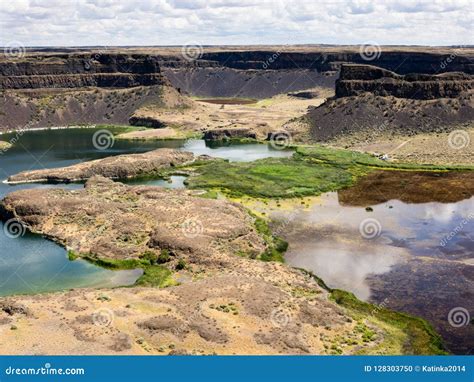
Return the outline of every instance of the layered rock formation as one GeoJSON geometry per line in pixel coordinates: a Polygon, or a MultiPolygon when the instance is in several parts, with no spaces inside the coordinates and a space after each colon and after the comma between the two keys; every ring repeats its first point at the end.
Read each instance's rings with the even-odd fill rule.
{"type": "Polygon", "coordinates": [[[172,107],[184,100],[161,73],[156,59],[149,55],[140,55],[98,52],[96,53],[46,54],[32,53],[19,60],[0,60],[0,90],[3,94],[0,98],[0,129],[29,128],[76,124],[127,124],[129,119],[136,110],[142,106],[152,104],[156,107],[172,107]]]}
{"type": "Polygon", "coordinates": [[[343,46],[333,47],[314,46],[284,47],[276,46],[272,49],[263,47],[205,48],[196,60],[187,60],[177,53],[160,56],[160,66],[173,85],[195,95],[206,96],[233,97],[237,96],[265,98],[278,94],[315,87],[333,88],[341,64],[346,63],[370,64],[401,74],[419,73],[432,74],[447,72],[462,72],[474,75],[473,54],[471,49],[448,49],[378,47],[379,52],[368,58],[361,53],[358,46],[347,47],[343,46]]]}
{"type": "Polygon", "coordinates": [[[42,55],[29,55],[20,61],[0,61],[0,89],[26,89],[49,88],[73,88],[92,87],[121,88],[139,86],[164,85],[169,84],[161,74],[159,66],[153,58],[147,55],[134,55],[101,53],[99,54],[75,54],[46,56],[42,55]]]}
{"type": "Polygon", "coordinates": [[[474,77],[464,73],[455,72],[437,75],[415,74],[399,75],[393,72],[369,65],[343,64],[341,67],[339,79],[336,82],[336,97],[343,97],[356,96],[368,92],[377,96],[393,96],[398,98],[419,99],[456,98],[473,89],[474,83],[474,77]]]}
{"type": "Polygon", "coordinates": [[[346,139],[345,145],[360,141],[369,141],[382,137],[390,137],[395,135],[410,136],[421,133],[446,132],[458,128],[469,127],[474,119],[473,87],[474,83],[473,76],[465,73],[446,73],[437,75],[417,74],[400,75],[377,67],[365,65],[344,64],[341,68],[341,74],[336,84],[336,97],[330,99],[320,106],[309,111],[306,119],[310,124],[310,134],[315,141],[326,141],[341,137],[346,139]]]}
{"type": "Polygon", "coordinates": [[[46,169],[27,171],[16,174],[9,177],[8,181],[12,183],[46,182],[55,183],[66,183],[82,181],[86,180],[94,176],[99,175],[111,179],[125,179],[146,176],[159,175],[160,171],[182,164],[193,161],[194,157],[192,153],[178,150],[163,148],[140,154],[128,154],[108,157],[101,159],[85,162],[61,168],[46,169]]]}

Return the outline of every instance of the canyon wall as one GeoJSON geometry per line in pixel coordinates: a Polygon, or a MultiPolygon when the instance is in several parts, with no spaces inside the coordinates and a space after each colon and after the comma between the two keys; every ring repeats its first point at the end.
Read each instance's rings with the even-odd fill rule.
{"type": "Polygon", "coordinates": [[[29,55],[19,60],[0,61],[0,89],[27,89],[50,88],[78,88],[89,87],[124,88],[140,86],[164,85],[169,84],[164,76],[160,72],[160,68],[156,59],[148,55],[113,54],[65,54],[52,56],[38,55],[29,55]]]}
{"type": "Polygon", "coordinates": [[[423,100],[443,98],[456,98],[469,91],[473,88],[474,82],[474,77],[468,74],[458,72],[446,73],[436,75],[424,74],[415,74],[400,75],[390,71],[369,65],[347,64],[342,64],[339,78],[336,82],[336,97],[345,97],[356,96],[367,92],[377,96],[393,96],[398,98],[417,99],[423,100]]]}

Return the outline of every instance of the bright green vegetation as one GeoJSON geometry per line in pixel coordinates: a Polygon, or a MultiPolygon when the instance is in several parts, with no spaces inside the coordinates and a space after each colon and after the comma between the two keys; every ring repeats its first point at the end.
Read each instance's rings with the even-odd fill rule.
{"type": "Polygon", "coordinates": [[[441,166],[396,163],[385,161],[368,154],[340,149],[336,149],[323,146],[298,146],[292,158],[268,158],[251,162],[230,162],[222,160],[196,162],[188,168],[194,171],[195,175],[186,180],[188,188],[203,189],[214,192],[218,191],[237,198],[244,195],[263,198],[289,198],[316,195],[326,192],[338,190],[352,185],[356,179],[363,176],[376,169],[408,171],[409,170],[432,171],[465,170],[473,170],[474,166],[441,166]]]}
{"type": "Polygon", "coordinates": [[[137,281],[135,285],[143,286],[164,287],[175,285],[177,284],[172,278],[172,272],[164,266],[156,265],[151,266],[144,267],[144,273],[137,281]]]}
{"type": "Polygon", "coordinates": [[[271,261],[284,262],[284,254],[288,247],[288,243],[281,238],[273,234],[266,220],[256,217],[255,224],[256,229],[259,234],[263,237],[269,248],[257,258],[263,261],[271,261]]]}
{"type": "Polygon", "coordinates": [[[217,189],[233,197],[239,197],[243,195],[258,197],[281,197],[285,198],[309,195],[316,195],[324,192],[333,191],[351,185],[353,181],[353,176],[348,170],[329,165],[314,165],[305,160],[286,158],[269,158],[250,162],[240,162],[210,161],[206,164],[197,166],[196,170],[199,175],[188,178],[187,183],[189,188],[212,189],[217,189]]]}
{"type": "Polygon", "coordinates": [[[167,268],[161,265],[159,265],[160,261],[165,262],[169,261],[169,257],[166,261],[163,261],[164,251],[158,257],[151,251],[146,252],[138,259],[127,259],[123,260],[111,259],[102,259],[90,254],[84,255],[78,254],[73,251],[68,251],[68,259],[73,260],[80,258],[107,269],[116,270],[136,269],[141,268],[144,272],[142,276],[136,281],[135,285],[144,286],[165,287],[177,284],[172,277],[172,272],[167,268]]]}
{"type": "Polygon", "coordinates": [[[407,163],[401,163],[386,161],[380,159],[372,155],[365,153],[334,148],[323,146],[313,145],[315,146],[300,146],[296,147],[295,158],[305,159],[314,164],[318,163],[331,164],[340,167],[350,168],[351,167],[364,167],[382,169],[413,170],[434,171],[461,170],[474,170],[474,166],[448,165],[438,165],[407,163]]]}
{"type": "Polygon", "coordinates": [[[288,244],[286,241],[272,233],[268,225],[267,221],[254,215],[249,211],[247,212],[251,215],[254,216],[255,220],[254,224],[257,232],[261,235],[267,245],[267,249],[262,253],[257,256],[254,254],[249,254],[245,252],[237,252],[236,255],[243,257],[256,259],[263,261],[269,261],[284,262],[284,254],[288,248],[288,244]]]}

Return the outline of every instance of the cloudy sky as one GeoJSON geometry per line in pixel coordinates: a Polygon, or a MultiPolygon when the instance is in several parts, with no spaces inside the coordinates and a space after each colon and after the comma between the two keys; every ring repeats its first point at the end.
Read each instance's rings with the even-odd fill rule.
{"type": "Polygon", "coordinates": [[[0,0],[0,45],[5,46],[19,43],[24,46],[131,45],[238,44],[288,44],[297,43],[358,44],[373,42],[378,44],[469,45],[474,44],[473,22],[474,0],[332,0],[148,0],[0,0]]]}

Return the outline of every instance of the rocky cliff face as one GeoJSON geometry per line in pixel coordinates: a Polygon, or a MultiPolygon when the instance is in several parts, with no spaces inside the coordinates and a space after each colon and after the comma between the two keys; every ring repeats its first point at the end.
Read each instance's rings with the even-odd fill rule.
{"type": "MultiPolygon", "coordinates": [[[[343,47],[329,50],[322,48],[303,48],[299,51],[261,50],[204,52],[199,58],[190,62],[177,55],[164,56],[160,57],[160,66],[173,85],[197,96],[219,96],[223,97],[238,96],[261,98],[271,97],[276,94],[316,87],[333,88],[340,66],[345,63],[368,64],[358,50],[349,51],[343,47]]],[[[413,73],[433,74],[447,72],[461,72],[474,74],[474,65],[470,54],[455,54],[428,52],[421,52],[411,49],[404,51],[389,51],[384,51],[371,62],[371,64],[403,75],[413,73]]]]}
{"type": "Polygon", "coordinates": [[[70,54],[49,56],[39,55],[30,55],[20,61],[0,61],[0,89],[26,89],[49,88],[74,88],[91,87],[124,88],[139,86],[164,85],[168,84],[165,77],[161,75],[158,63],[153,57],[146,55],[112,54],[70,54]]]}
{"type": "Polygon", "coordinates": [[[310,134],[315,141],[326,141],[348,136],[352,142],[363,141],[371,141],[379,138],[406,135],[412,136],[420,133],[449,132],[456,128],[471,126],[474,119],[473,89],[474,77],[468,73],[452,72],[435,75],[414,73],[402,75],[375,66],[354,64],[345,64],[341,66],[340,77],[336,83],[336,96],[320,106],[309,111],[307,118],[310,124],[310,134]]]}
{"type": "Polygon", "coordinates": [[[391,71],[386,70],[374,66],[354,64],[345,64],[341,66],[340,76],[336,83],[336,97],[343,97],[356,96],[368,92],[378,96],[392,96],[400,98],[415,99],[419,99],[456,98],[469,91],[473,88],[474,83],[474,79],[471,75],[459,72],[445,73],[439,75],[419,74],[415,74],[399,75],[391,71]]]}
{"type": "MultiPolygon", "coordinates": [[[[301,48],[301,51],[281,51],[277,48],[273,50],[261,50],[204,52],[197,60],[190,62],[176,55],[160,58],[160,63],[162,68],[200,67],[202,68],[221,67],[243,70],[286,70],[305,69],[323,72],[337,70],[341,63],[352,63],[367,64],[367,59],[356,49],[351,51],[336,47],[331,51],[321,48],[301,48]]],[[[379,56],[370,61],[372,65],[393,71],[399,74],[420,73],[432,74],[446,72],[462,72],[474,74],[474,66],[471,55],[457,52],[457,54],[426,52],[422,52],[407,48],[405,51],[387,51],[383,49],[379,56]]]]}

